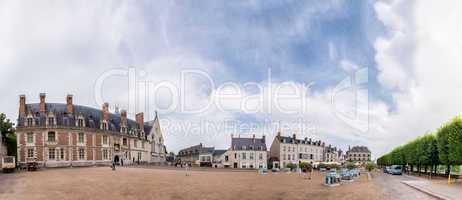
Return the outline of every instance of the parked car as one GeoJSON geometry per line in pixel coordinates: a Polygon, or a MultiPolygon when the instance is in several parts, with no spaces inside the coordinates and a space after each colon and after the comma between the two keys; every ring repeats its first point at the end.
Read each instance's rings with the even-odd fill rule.
{"type": "Polygon", "coordinates": [[[386,166],[384,169],[384,173],[390,173],[390,166],[386,166]]]}
{"type": "Polygon", "coordinates": [[[394,165],[390,167],[389,172],[390,174],[395,175],[402,175],[402,166],[400,165],[394,165]]]}

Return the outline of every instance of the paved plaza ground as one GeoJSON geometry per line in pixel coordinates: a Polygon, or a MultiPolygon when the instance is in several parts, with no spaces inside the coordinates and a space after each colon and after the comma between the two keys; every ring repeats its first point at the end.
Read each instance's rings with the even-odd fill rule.
{"type": "Polygon", "coordinates": [[[35,199],[44,199],[48,200],[59,199],[80,199],[84,200],[93,199],[154,199],[159,200],[174,199],[178,200],[185,199],[223,199],[227,200],[236,199],[291,199],[390,199],[383,187],[367,179],[367,174],[363,174],[353,182],[334,187],[323,186],[323,175],[317,172],[313,174],[312,180],[306,180],[297,173],[284,173],[260,175],[254,171],[206,170],[191,170],[191,176],[185,176],[185,171],[180,169],[154,169],[132,168],[118,168],[115,172],[107,167],[95,167],[93,168],[53,169],[34,172],[23,172],[12,174],[0,174],[0,199],[22,200],[35,199]]]}

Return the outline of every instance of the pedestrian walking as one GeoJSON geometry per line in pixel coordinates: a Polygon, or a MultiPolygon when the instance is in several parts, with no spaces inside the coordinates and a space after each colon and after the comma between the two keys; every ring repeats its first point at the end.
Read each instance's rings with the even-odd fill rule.
{"type": "Polygon", "coordinates": [[[188,163],[186,164],[185,165],[186,176],[190,176],[190,164],[188,163]]]}

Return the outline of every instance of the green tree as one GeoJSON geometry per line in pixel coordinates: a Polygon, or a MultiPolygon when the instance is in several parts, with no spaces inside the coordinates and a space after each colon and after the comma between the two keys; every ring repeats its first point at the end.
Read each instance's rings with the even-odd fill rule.
{"type": "Polygon", "coordinates": [[[297,165],[293,163],[287,163],[285,167],[291,169],[289,170],[294,170],[296,167],[297,169],[297,165]]]}
{"type": "Polygon", "coordinates": [[[369,163],[366,163],[365,167],[369,172],[375,169],[376,165],[372,162],[367,162],[369,163]]]}
{"type": "Polygon", "coordinates": [[[449,152],[448,157],[450,163],[454,165],[458,165],[462,164],[462,119],[459,117],[455,117],[457,118],[454,118],[450,125],[450,130],[448,136],[448,148],[449,152]]]}
{"type": "Polygon", "coordinates": [[[311,170],[312,169],[312,165],[309,163],[305,162],[301,162],[299,165],[300,168],[303,169],[307,169],[311,170]]]}
{"type": "Polygon", "coordinates": [[[352,162],[347,162],[346,164],[346,168],[350,170],[353,169],[357,168],[356,167],[356,165],[352,162]]]}
{"type": "Polygon", "coordinates": [[[16,156],[17,148],[16,137],[15,133],[14,124],[8,119],[4,113],[0,113],[0,132],[2,135],[2,143],[6,144],[7,148],[7,154],[11,156],[16,156]]]}
{"type": "Polygon", "coordinates": [[[450,171],[450,167],[451,163],[449,159],[449,147],[448,138],[450,130],[450,126],[448,122],[447,124],[445,124],[437,130],[437,135],[436,137],[437,141],[437,145],[439,161],[443,164],[447,166],[446,171],[446,175],[449,175],[450,171]]]}

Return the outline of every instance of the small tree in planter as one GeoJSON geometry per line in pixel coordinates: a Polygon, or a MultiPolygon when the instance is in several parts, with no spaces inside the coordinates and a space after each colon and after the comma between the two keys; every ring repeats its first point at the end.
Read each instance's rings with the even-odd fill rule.
{"type": "Polygon", "coordinates": [[[366,163],[365,167],[369,172],[375,169],[375,164],[371,162],[367,162],[369,163],[366,163]]]}
{"type": "Polygon", "coordinates": [[[350,162],[349,161],[346,165],[346,168],[349,170],[355,169],[356,167],[356,165],[354,163],[350,162]]]}
{"type": "Polygon", "coordinates": [[[297,168],[297,165],[292,163],[288,163],[287,165],[286,163],[286,167],[290,169],[292,171],[297,168]]]}
{"type": "Polygon", "coordinates": [[[302,164],[301,162],[299,166],[301,169],[305,169],[311,171],[313,167],[312,166],[310,163],[302,162],[302,164]]]}

